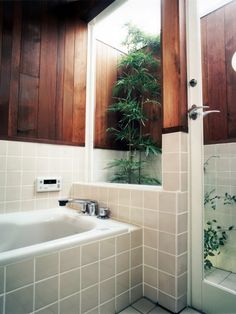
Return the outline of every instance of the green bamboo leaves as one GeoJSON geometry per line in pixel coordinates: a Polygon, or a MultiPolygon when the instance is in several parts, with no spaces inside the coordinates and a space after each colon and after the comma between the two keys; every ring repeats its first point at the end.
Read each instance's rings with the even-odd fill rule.
{"type": "MultiPolygon", "coordinates": [[[[116,113],[119,118],[117,124],[107,129],[113,138],[120,143],[124,149],[128,151],[127,158],[116,159],[109,163],[107,168],[114,168],[114,174],[110,181],[113,182],[139,184],[160,184],[160,180],[149,175],[147,169],[149,164],[155,156],[161,153],[161,149],[157,145],[149,134],[145,132],[145,127],[150,118],[145,111],[145,107],[149,105],[160,106],[161,92],[161,87],[159,74],[160,72],[160,62],[153,54],[152,47],[153,45],[148,46],[148,42],[152,39],[153,44],[154,39],[147,36],[142,32],[129,24],[128,35],[126,39],[127,47],[130,52],[122,58],[119,64],[119,76],[113,90],[113,95],[114,103],[109,106],[108,111],[116,113]],[[142,47],[145,43],[145,48],[142,47]]],[[[156,47],[160,44],[157,39],[156,47]]]]}

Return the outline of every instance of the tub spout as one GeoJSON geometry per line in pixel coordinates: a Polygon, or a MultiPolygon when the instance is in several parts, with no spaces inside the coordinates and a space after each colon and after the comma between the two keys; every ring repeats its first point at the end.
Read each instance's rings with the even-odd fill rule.
{"type": "Polygon", "coordinates": [[[59,200],[59,206],[65,206],[68,204],[77,204],[81,205],[81,213],[87,214],[93,216],[97,215],[98,211],[98,202],[94,200],[84,199],[62,199],[64,200],[59,200]]]}

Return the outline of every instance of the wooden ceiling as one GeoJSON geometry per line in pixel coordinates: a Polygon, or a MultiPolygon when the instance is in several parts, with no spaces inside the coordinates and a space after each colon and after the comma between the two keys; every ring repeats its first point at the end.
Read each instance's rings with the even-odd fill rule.
{"type": "Polygon", "coordinates": [[[82,20],[89,22],[94,18],[100,13],[108,7],[111,3],[115,1],[115,0],[67,0],[67,6],[73,6],[76,11],[82,20]]]}
{"type": "Polygon", "coordinates": [[[80,18],[86,22],[89,22],[105,9],[112,3],[116,0],[56,0],[52,0],[48,2],[52,8],[58,12],[61,16],[66,15],[71,15],[76,16],[80,18]]]}
{"type": "MultiPolygon", "coordinates": [[[[23,6],[30,9],[33,18],[37,18],[41,13],[41,7],[46,6],[51,13],[51,14],[56,16],[62,19],[70,17],[74,19],[79,18],[84,21],[88,23],[111,4],[116,0],[26,0],[17,0],[19,2],[21,1],[23,6]]],[[[1,3],[6,6],[11,5],[11,3],[16,2],[16,0],[4,0],[0,0],[0,4],[1,3]]]]}

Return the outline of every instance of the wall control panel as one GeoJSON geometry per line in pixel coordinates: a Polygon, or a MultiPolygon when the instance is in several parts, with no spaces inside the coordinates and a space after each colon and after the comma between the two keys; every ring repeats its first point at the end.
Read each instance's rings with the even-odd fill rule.
{"type": "Polygon", "coordinates": [[[47,192],[56,191],[60,191],[62,186],[62,178],[60,177],[38,177],[36,180],[36,192],[47,192]]]}

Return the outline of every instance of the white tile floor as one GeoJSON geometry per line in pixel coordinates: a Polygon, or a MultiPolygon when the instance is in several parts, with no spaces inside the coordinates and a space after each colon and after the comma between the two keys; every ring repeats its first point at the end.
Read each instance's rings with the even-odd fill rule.
{"type": "Polygon", "coordinates": [[[206,280],[213,283],[218,284],[222,286],[232,290],[236,292],[236,274],[234,273],[222,270],[220,269],[214,268],[209,271],[206,272],[205,277],[206,280]]]}
{"type": "MultiPolygon", "coordinates": [[[[122,314],[148,314],[169,314],[172,313],[168,311],[159,306],[158,306],[147,299],[146,298],[142,298],[135,303],[130,306],[119,313],[122,314]]],[[[183,314],[199,314],[199,312],[195,311],[196,310],[190,308],[186,308],[180,313],[183,314]]]]}
{"type": "MultiPolygon", "coordinates": [[[[142,298],[135,303],[130,306],[119,313],[122,314],[170,314],[171,312],[162,308],[162,307],[158,306],[147,299],[146,298],[142,298]]],[[[221,285],[236,292],[236,274],[230,272],[215,268],[212,269],[206,272],[205,277],[206,280],[211,282],[217,284],[221,285]]],[[[181,314],[198,314],[201,313],[191,308],[187,308],[182,311],[181,310],[181,314]]]]}

